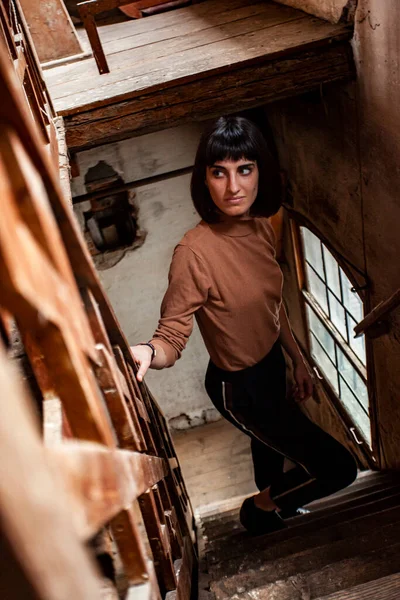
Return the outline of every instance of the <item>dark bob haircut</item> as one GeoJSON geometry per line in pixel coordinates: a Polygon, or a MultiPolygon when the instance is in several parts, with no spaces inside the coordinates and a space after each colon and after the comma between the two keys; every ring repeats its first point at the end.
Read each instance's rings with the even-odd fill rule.
{"type": "Polygon", "coordinates": [[[248,159],[257,163],[259,174],[258,194],[250,210],[251,216],[264,216],[269,217],[278,211],[282,201],[282,186],[278,163],[273,157],[261,132],[254,123],[245,118],[236,116],[219,117],[202,135],[197,151],[191,181],[191,195],[195,208],[205,222],[214,223],[220,221],[220,213],[213,201],[206,185],[206,169],[219,161],[248,159]]]}

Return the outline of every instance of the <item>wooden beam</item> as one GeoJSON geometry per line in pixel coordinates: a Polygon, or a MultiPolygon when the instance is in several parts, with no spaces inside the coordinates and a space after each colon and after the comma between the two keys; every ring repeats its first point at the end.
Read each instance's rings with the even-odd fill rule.
{"type": "Polygon", "coordinates": [[[168,591],[175,590],[177,583],[171,553],[171,547],[168,529],[165,523],[165,514],[160,515],[158,511],[154,496],[153,490],[149,489],[139,499],[139,505],[141,509],[146,530],[154,558],[155,568],[160,583],[161,593],[163,595],[168,591]]]}
{"type": "MultiPolygon", "coordinates": [[[[124,568],[124,572],[130,585],[138,586],[149,580],[152,588],[152,600],[161,600],[159,588],[155,575],[154,566],[150,559],[151,552],[147,541],[146,548],[141,534],[144,528],[137,501],[133,505],[126,508],[117,515],[111,523],[111,527],[113,534],[124,568]]],[[[146,591],[142,588],[136,588],[139,591],[146,591]]]]}
{"type": "Polygon", "coordinates": [[[143,439],[141,433],[140,428],[136,428],[128,407],[128,404],[125,399],[117,369],[113,355],[108,353],[106,349],[101,343],[96,346],[99,356],[99,363],[95,368],[98,383],[103,394],[107,408],[121,448],[133,450],[139,450],[143,449],[143,439]]]}
{"type": "Polygon", "coordinates": [[[191,596],[192,580],[193,571],[195,560],[192,543],[189,537],[184,537],[184,544],[182,561],[182,565],[178,576],[178,580],[176,600],[190,600],[191,596]]]}
{"type": "Polygon", "coordinates": [[[86,31],[93,53],[100,74],[110,73],[110,71],[98,32],[94,18],[96,14],[129,4],[129,16],[136,18],[141,18],[141,9],[152,7],[162,4],[163,0],[139,0],[135,1],[129,0],[87,0],[77,5],[79,13],[86,31]]]}
{"type": "Polygon", "coordinates": [[[104,525],[114,518],[137,498],[144,493],[167,474],[168,468],[164,460],[160,458],[126,450],[111,450],[101,445],[88,442],[67,441],[50,447],[47,452],[57,471],[61,473],[65,487],[72,504],[71,516],[82,539],[88,539],[104,525]]]}
{"type": "MultiPolygon", "coordinates": [[[[396,309],[400,304],[400,289],[398,289],[390,298],[380,303],[361,321],[357,325],[354,329],[357,338],[358,337],[369,332],[373,333],[372,330],[374,327],[387,319],[392,311],[396,309]]],[[[372,335],[371,335],[371,337],[377,337],[372,335]]],[[[386,332],[386,330],[381,333],[386,332]]]]}
{"type": "Polygon", "coordinates": [[[267,60],[264,64],[249,64],[224,73],[218,72],[196,81],[176,81],[173,87],[144,91],[135,97],[116,101],[109,105],[82,111],[78,114],[64,116],[68,148],[72,151],[76,151],[186,123],[195,120],[199,121],[213,117],[259,106],[282,99],[298,95],[317,88],[322,84],[353,79],[355,74],[351,46],[347,43],[338,43],[305,52],[300,52],[294,57],[267,60]]]}

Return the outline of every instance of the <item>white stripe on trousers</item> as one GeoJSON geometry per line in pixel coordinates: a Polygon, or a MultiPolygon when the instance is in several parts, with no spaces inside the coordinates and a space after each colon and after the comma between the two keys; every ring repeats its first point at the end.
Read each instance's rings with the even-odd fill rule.
{"type": "Polygon", "coordinates": [[[302,484],[299,485],[278,495],[279,496],[274,496],[273,500],[276,500],[289,494],[302,488],[316,480],[317,479],[311,476],[311,475],[304,465],[280,451],[266,442],[258,436],[250,429],[238,420],[231,411],[227,408],[226,395],[226,382],[222,380],[222,394],[223,404],[225,409],[231,416],[234,421],[243,429],[262,443],[271,448],[275,451],[287,458],[293,462],[300,465],[306,472],[310,477],[310,479],[302,484]]]}

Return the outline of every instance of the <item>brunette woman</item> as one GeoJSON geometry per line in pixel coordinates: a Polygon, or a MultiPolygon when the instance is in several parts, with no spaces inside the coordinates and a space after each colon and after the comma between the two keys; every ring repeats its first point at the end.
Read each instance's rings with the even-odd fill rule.
{"type": "Polygon", "coordinates": [[[241,117],[221,117],[202,136],[197,152],[191,183],[192,200],[202,220],[185,235],[174,251],[169,274],[169,285],[161,306],[161,318],[151,341],[132,347],[132,353],[139,364],[138,379],[142,380],[148,368],[160,369],[172,366],[179,359],[191,333],[194,315],[210,357],[205,380],[206,389],[211,400],[223,416],[250,437],[256,484],[261,493],[244,500],[240,514],[241,523],[252,534],[257,535],[286,527],[284,518],[295,515],[298,508],[316,499],[333,493],[353,482],[357,473],[355,460],[346,448],[314,424],[302,412],[296,404],[313,394],[312,380],[293,335],[282,300],[283,275],[275,257],[275,238],[268,218],[280,208],[281,190],[279,170],[261,133],[253,123],[241,117]],[[286,387],[286,366],[282,346],[292,362],[296,385],[292,396],[288,397],[286,387]],[[286,456],[296,467],[284,473],[283,464],[286,456]]]}

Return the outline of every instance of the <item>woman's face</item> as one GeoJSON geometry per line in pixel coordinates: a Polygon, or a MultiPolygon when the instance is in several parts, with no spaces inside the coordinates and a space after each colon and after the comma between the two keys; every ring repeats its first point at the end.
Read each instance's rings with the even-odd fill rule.
{"type": "Polygon", "coordinates": [[[257,197],[259,176],[258,168],[255,161],[245,159],[241,159],[237,161],[228,160],[218,161],[214,164],[206,169],[206,184],[209,190],[213,202],[222,213],[230,217],[234,217],[239,218],[247,216],[252,205],[257,197]]]}

